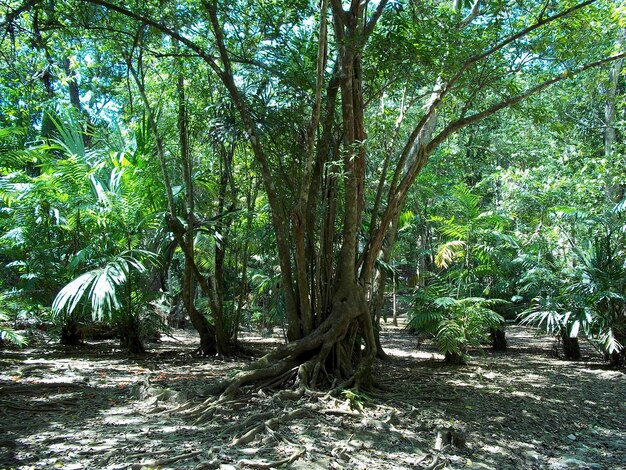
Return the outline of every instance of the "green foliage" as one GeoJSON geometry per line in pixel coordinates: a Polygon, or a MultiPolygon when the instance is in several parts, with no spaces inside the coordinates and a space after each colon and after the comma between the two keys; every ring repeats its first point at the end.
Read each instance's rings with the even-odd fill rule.
{"type": "Polygon", "coordinates": [[[370,397],[363,393],[352,390],[347,389],[340,392],[345,397],[347,402],[350,409],[360,412],[362,412],[364,407],[365,403],[370,400],[370,397]]]}
{"type": "Polygon", "coordinates": [[[134,270],[138,274],[145,274],[147,270],[142,261],[148,260],[153,263],[155,262],[155,255],[144,250],[134,250],[121,254],[102,267],[91,270],[81,275],[62,288],[52,304],[53,315],[56,317],[73,315],[78,307],[82,307],[82,311],[90,311],[93,321],[110,321],[114,319],[115,315],[122,307],[123,302],[122,297],[127,284],[131,282],[131,274],[134,270]]]}
{"type": "Polygon", "coordinates": [[[438,349],[447,356],[454,356],[466,360],[468,348],[480,346],[481,341],[486,339],[491,328],[500,328],[505,319],[493,309],[509,303],[499,299],[487,299],[479,297],[458,297],[441,295],[446,289],[445,279],[437,279],[431,285],[417,291],[410,314],[410,327],[416,330],[430,333],[434,335],[438,349]]]}
{"type": "Polygon", "coordinates": [[[251,285],[254,287],[251,305],[247,314],[248,320],[254,324],[259,331],[264,332],[272,331],[273,328],[285,320],[285,309],[284,298],[279,288],[280,282],[280,274],[277,266],[272,266],[267,264],[270,260],[263,257],[257,257],[256,260],[261,262],[265,265],[265,269],[261,269],[255,268],[251,277],[251,285]]]}
{"type": "Polygon", "coordinates": [[[2,341],[8,342],[14,344],[18,346],[22,346],[27,343],[26,338],[20,334],[16,333],[13,329],[5,325],[5,322],[8,322],[10,320],[9,316],[4,313],[0,312],[0,345],[2,341]]]}
{"type": "MultiPolygon", "coordinates": [[[[626,255],[624,248],[623,222],[608,213],[604,218],[591,218],[578,216],[574,219],[577,224],[583,218],[587,227],[586,233],[591,233],[605,230],[604,234],[577,242],[570,236],[571,251],[565,253],[566,257],[559,260],[550,257],[550,262],[538,262],[528,270],[522,280],[522,292],[534,292],[538,294],[533,300],[531,306],[520,315],[522,322],[535,325],[549,334],[564,335],[574,338],[583,334],[603,352],[609,355],[619,355],[623,349],[626,332],[623,314],[626,308],[626,255]]],[[[570,216],[571,210],[562,213],[570,216]]]]}
{"type": "MultiPolygon", "coordinates": [[[[179,283],[171,260],[182,257],[163,222],[166,207],[195,241],[195,259],[201,274],[215,279],[225,315],[241,314],[266,328],[285,319],[285,296],[295,304],[310,298],[319,322],[327,313],[320,290],[336,285],[340,249],[355,240],[341,240],[348,214],[365,214],[355,250],[359,264],[369,248],[385,210],[398,214],[399,248],[388,263],[378,260],[375,267],[401,285],[401,267],[420,271],[416,283],[431,282],[416,292],[416,303],[422,302],[421,325],[440,337],[442,350],[458,354],[497,321],[489,312],[504,316],[512,306],[488,302],[513,299],[520,305],[538,299],[531,309],[534,323],[558,325],[600,338],[621,338],[616,313],[623,306],[620,266],[623,242],[615,233],[604,253],[586,246],[602,231],[599,224],[588,237],[581,213],[603,214],[608,192],[623,197],[624,169],[623,122],[615,121],[618,137],[609,156],[604,151],[597,118],[607,103],[607,71],[601,67],[562,82],[542,95],[508,107],[506,100],[551,79],[616,52],[624,10],[613,2],[594,2],[536,28],[537,21],[565,12],[572,2],[490,2],[480,6],[480,16],[463,25],[474,2],[388,1],[370,35],[340,34],[340,18],[331,19],[323,76],[319,129],[309,129],[314,97],[320,13],[316,3],[301,0],[216,2],[215,19],[223,34],[217,34],[204,2],[145,2],[113,10],[83,2],[25,2],[22,8],[5,1],[6,34],[0,45],[5,72],[0,80],[0,255],[5,268],[0,279],[2,290],[16,289],[25,303],[54,305],[57,318],[82,317],[111,320],[126,311],[131,321],[147,298],[148,277],[159,278],[160,288],[176,291],[179,283]],[[430,123],[421,120],[430,105],[437,105],[434,132],[458,128],[432,149],[427,168],[403,208],[396,182],[410,183],[410,159],[402,148],[417,148],[430,123]],[[338,58],[356,56],[353,113],[345,111],[347,83],[336,86],[338,58]],[[299,203],[306,203],[306,268],[295,255],[294,235],[299,203]],[[278,282],[278,266],[305,269],[311,293],[301,293],[294,274],[292,286],[278,282]],[[301,194],[309,149],[314,157],[310,194],[301,194]],[[179,119],[186,120],[188,161],[182,165],[179,119]],[[494,105],[503,112],[463,127],[494,105]],[[586,317],[606,320],[602,327],[583,329],[586,317]],[[171,207],[167,207],[162,181],[172,180],[171,207]],[[232,60],[217,59],[220,37],[232,60]],[[364,141],[347,143],[350,129],[359,131],[364,141]],[[280,262],[276,258],[276,239],[285,239],[280,262]],[[356,149],[365,153],[357,162],[345,157],[356,149]],[[164,160],[162,169],[154,157],[157,144],[164,160]],[[129,80],[131,64],[139,76],[136,85],[129,80]],[[180,32],[180,42],[167,37],[168,30],[180,32]],[[158,252],[162,267],[156,267],[150,252],[158,252]],[[267,194],[256,195],[260,179],[267,194]],[[419,131],[420,142],[405,140],[419,131]],[[437,272],[437,280],[427,279],[427,271],[437,272]],[[557,207],[567,200],[574,210],[557,207]],[[341,48],[358,45],[349,55],[341,48]],[[152,20],[137,23],[137,14],[152,20]],[[195,188],[184,188],[188,176],[195,188]]],[[[361,2],[363,25],[372,20],[377,3],[361,2]]],[[[622,106],[623,79],[618,70],[617,107],[622,106]]],[[[626,199],[615,207],[615,214],[623,213],[626,199]]]]}
{"type": "MultiPolygon", "coordinates": [[[[138,295],[148,267],[157,266],[155,255],[144,248],[151,239],[142,237],[156,227],[155,219],[146,207],[146,194],[142,190],[141,181],[135,178],[137,171],[130,162],[131,157],[128,151],[114,152],[104,142],[86,149],[81,121],[74,113],[59,111],[50,117],[57,129],[58,137],[45,143],[23,149],[18,154],[10,152],[5,164],[13,170],[0,178],[5,204],[5,225],[8,229],[0,239],[0,246],[5,256],[13,260],[6,265],[12,276],[9,281],[26,302],[38,301],[53,306],[53,319],[63,327],[88,319],[118,323],[120,312],[130,311],[133,297],[138,295]],[[25,163],[36,163],[36,171],[29,171],[25,163]]],[[[14,133],[4,133],[5,138],[12,137],[14,133]]]]}

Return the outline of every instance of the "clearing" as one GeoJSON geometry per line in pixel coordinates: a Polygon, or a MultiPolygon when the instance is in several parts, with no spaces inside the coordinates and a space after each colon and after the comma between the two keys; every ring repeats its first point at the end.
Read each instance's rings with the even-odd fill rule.
{"type": "MultiPolygon", "coordinates": [[[[383,333],[383,344],[391,360],[376,363],[375,374],[391,391],[374,394],[345,394],[337,398],[313,392],[294,402],[267,391],[244,395],[222,407],[205,423],[198,422],[197,406],[208,396],[206,390],[220,379],[249,363],[251,358],[225,359],[193,357],[196,338],[192,332],[177,330],[174,337],[149,347],[146,356],[128,358],[111,341],[95,341],[77,349],[67,349],[42,339],[26,349],[4,350],[0,356],[0,410],[3,422],[0,437],[0,468],[38,469],[261,468],[281,467],[309,469],[508,468],[626,468],[626,374],[606,368],[597,353],[583,343],[583,360],[576,363],[555,358],[552,338],[535,338],[532,329],[514,326],[508,328],[509,352],[496,354],[487,349],[473,352],[473,359],[468,366],[446,366],[428,341],[418,347],[417,339],[402,328],[386,324],[383,333]]],[[[266,351],[278,339],[247,335],[242,342],[253,351],[266,351]]]]}

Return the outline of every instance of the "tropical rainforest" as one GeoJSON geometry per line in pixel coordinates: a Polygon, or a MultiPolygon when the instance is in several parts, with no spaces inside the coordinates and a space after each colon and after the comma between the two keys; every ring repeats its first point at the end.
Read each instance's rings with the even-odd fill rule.
{"type": "Polygon", "coordinates": [[[0,468],[616,468],[626,464],[625,408],[626,318],[626,4],[612,0],[175,0],[0,0],[0,409],[8,421],[0,445],[0,468]]]}

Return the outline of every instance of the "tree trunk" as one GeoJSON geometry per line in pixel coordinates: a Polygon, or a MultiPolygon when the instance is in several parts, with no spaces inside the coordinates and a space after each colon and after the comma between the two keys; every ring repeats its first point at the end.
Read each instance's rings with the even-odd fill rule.
{"type": "MultiPolygon", "coordinates": [[[[374,332],[377,350],[377,357],[384,359],[388,357],[382,347],[380,340],[380,322],[384,305],[384,297],[388,274],[385,268],[376,270],[373,282],[374,289],[371,300],[372,310],[372,316],[374,323],[374,332]]],[[[392,223],[387,236],[387,243],[382,252],[382,262],[389,266],[391,259],[393,246],[397,235],[398,221],[394,220],[392,223]]],[[[396,298],[395,295],[396,281],[394,275],[393,284],[393,317],[394,325],[397,326],[396,298]]]]}
{"type": "Polygon", "coordinates": [[[237,302],[232,330],[231,339],[235,345],[237,344],[238,336],[243,308],[244,304],[246,303],[249,291],[248,276],[247,272],[248,268],[250,241],[251,230],[258,192],[258,183],[255,181],[249,190],[246,195],[246,208],[248,212],[246,219],[245,232],[243,244],[242,263],[240,287],[237,297],[237,302]]]}
{"type": "Polygon", "coordinates": [[[80,344],[82,340],[81,335],[78,328],[78,324],[73,318],[69,318],[62,326],[60,336],[60,344],[67,346],[76,346],[80,344]]]}
{"type": "Polygon", "coordinates": [[[460,353],[446,352],[444,361],[448,364],[455,365],[462,365],[466,364],[465,355],[466,354],[460,353]]]}
{"type": "Polygon", "coordinates": [[[134,315],[129,316],[131,317],[122,320],[119,327],[120,341],[120,347],[126,349],[133,354],[141,354],[146,353],[140,335],[140,328],[139,319],[134,315]]]}
{"type": "Polygon", "coordinates": [[[581,357],[581,355],[578,338],[576,337],[573,338],[569,336],[569,334],[565,332],[561,336],[562,345],[565,358],[575,360],[579,360],[581,357]]]}
{"type": "Polygon", "coordinates": [[[626,366],[626,349],[623,349],[619,351],[615,351],[610,354],[607,354],[607,359],[612,367],[617,367],[621,368],[626,366]]]}
{"type": "Polygon", "coordinates": [[[499,352],[505,352],[507,349],[507,345],[506,334],[503,326],[502,328],[492,328],[490,332],[493,350],[499,352]]]}
{"type": "Polygon", "coordinates": [[[215,333],[212,326],[204,315],[196,309],[194,304],[195,294],[194,276],[190,265],[187,261],[184,268],[183,289],[182,296],[184,306],[192,324],[200,336],[200,345],[198,351],[201,355],[209,356],[215,354],[217,351],[215,340],[215,333]]]}

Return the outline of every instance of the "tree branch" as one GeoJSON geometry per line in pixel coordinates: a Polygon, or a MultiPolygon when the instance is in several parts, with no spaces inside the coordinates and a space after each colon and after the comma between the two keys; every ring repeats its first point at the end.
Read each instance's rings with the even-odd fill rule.
{"type": "Polygon", "coordinates": [[[384,9],[388,2],[388,0],[381,0],[372,16],[366,25],[363,32],[365,39],[370,35],[377,23],[384,9]]]}
{"type": "Polygon", "coordinates": [[[19,16],[23,13],[36,5],[42,1],[40,0],[29,0],[16,9],[6,14],[6,20],[0,24],[0,29],[4,29],[6,27],[11,23],[19,16]]]}
{"type": "MultiPolygon", "coordinates": [[[[379,250],[390,223],[397,215],[406,198],[408,191],[421,171],[427,163],[429,155],[445,140],[453,133],[471,124],[491,116],[500,110],[518,103],[531,96],[571,76],[608,63],[626,58],[626,52],[598,60],[580,67],[571,72],[567,72],[539,84],[522,93],[502,101],[479,113],[454,121],[447,126],[426,145],[420,145],[415,151],[416,157],[414,162],[393,190],[389,194],[388,204],[380,223],[370,240],[367,247],[368,252],[364,263],[372,263],[374,255],[379,250]]],[[[412,141],[408,142],[405,151],[412,141]]]]}
{"type": "Polygon", "coordinates": [[[469,25],[473,20],[479,16],[479,14],[480,4],[481,0],[475,0],[474,4],[473,2],[472,8],[469,14],[461,21],[457,27],[457,29],[463,29],[469,25]]]}
{"type": "Polygon", "coordinates": [[[416,151],[415,144],[425,125],[430,122],[431,118],[440,106],[444,98],[453,88],[456,83],[472,65],[502,49],[516,40],[543,26],[566,16],[591,4],[595,3],[598,0],[587,0],[564,11],[544,19],[540,18],[537,22],[506,38],[496,45],[486,51],[472,56],[466,60],[452,78],[436,92],[428,105],[426,112],[413,130],[400,156],[398,165],[397,165],[390,188],[390,194],[398,191],[397,183],[403,170],[404,164],[411,153],[416,151]]]}
{"type": "Polygon", "coordinates": [[[539,18],[535,24],[531,25],[508,37],[490,49],[482,53],[472,57],[466,62],[468,66],[491,55],[500,50],[516,40],[527,35],[531,32],[547,24],[569,15],[574,12],[592,4],[598,0],[587,0],[574,6],[573,6],[555,15],[545,18],[539,18]]]}
{"type": "Polygon", "coordinates": [[[219,75],[223,73],[217,64],[214,57],[208,54],[201,46],[175,31],[175,30],[150,18],[134,12],[126,8],[109,2],[105,0],[84,0],[88,3],[99,5],[150,26],[177,40],[193,51],[207,63],[211,69],[219,75]]]}
{"type": "Polygon", "coordinates": [[[427,153],[432,151],[453,133],[471,124],[484,119],[507,107],[514,105],[535,94],[565,79],[570,78],[574,75],[590,69],[599,67],[605,64],[626,58],[626,52],[611,56],[584,65],[572,71],[566,71],[562,74],[540,83],[520,94],[508,98],[496,104],[481,112],[457,120],[449,124],[433,139],[427,147],[427,153]]]}
{"type": "Polygon", "coordinates": [[[341,20],[342,24],[342,25],[337,25],[334,27],[341,26],[342,26],[346,23],[348,18],[348,14],[343,8],[341,0],[330,0],[331,5],[334,12],[335,17],[341,20]]]}

